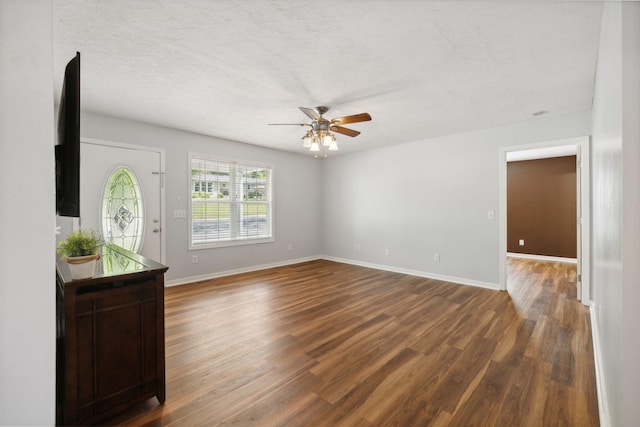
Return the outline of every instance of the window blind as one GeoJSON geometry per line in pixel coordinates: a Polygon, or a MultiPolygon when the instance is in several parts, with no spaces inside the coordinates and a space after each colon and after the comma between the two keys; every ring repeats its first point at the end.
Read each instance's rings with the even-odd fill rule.
{"type": "Polygon", "coordinates": [[[218,246],[225,244],[253,243],[272,240],[272,166],[263,165],[219,159],[205,155],[190,153],[191,213],[190,217],[191,225],[190,248],[218,246]]]}

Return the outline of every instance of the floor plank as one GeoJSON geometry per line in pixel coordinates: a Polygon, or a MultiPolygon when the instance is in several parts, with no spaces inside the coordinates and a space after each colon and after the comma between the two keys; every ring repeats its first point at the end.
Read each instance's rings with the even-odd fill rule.
{"type": "Polygon", "coordinates": [[[545,425],[598,426],[598,414],[594,367],[588,308],[576,301],[575,265],[509,258],[508,262],[509,292],[500,292],[322,260],[174,287],[166,290],[166,336],[167,402],[162,406],[152,399],[109,421],[107,425],[156,426],[289,426],[461,426],[530,426],[545,425]]]}

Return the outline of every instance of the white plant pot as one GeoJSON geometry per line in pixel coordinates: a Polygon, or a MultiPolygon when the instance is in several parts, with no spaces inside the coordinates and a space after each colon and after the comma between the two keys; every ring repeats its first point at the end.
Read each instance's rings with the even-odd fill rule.
{"type": "Polygon", "coordinates": [[[100,257],[100,255],[88,255],[90,256],[70,257],[65,258],[70,270],[72,280],[84,279],[93,277],[95,270],[96,266],[96,262],[100,257]]]}

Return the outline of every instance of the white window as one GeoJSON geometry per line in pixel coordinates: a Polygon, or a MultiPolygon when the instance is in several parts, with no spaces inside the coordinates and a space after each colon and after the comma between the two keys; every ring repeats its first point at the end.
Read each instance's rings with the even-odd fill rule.
{"type": "Polygon", "coordinates": [[[202,154],[189,153],[191,198],[190,211],[190,249],[268,242],[273,241],[272,222],[273,215],[272,202],[272,182],[273,168],[268,165],[246,162],[238,162],[202,154]]]}

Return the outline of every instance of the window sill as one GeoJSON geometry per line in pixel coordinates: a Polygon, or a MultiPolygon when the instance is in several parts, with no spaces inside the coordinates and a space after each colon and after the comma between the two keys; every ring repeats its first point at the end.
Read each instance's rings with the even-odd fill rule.
{"type": "Polygon", "coordinates": [[[260,244],[267,243],[271,243],[276,240],[272,237],[267,238],[253,239],[243,239],[223,241],[214,243],[208,243],[196,244],[190,243],[189,250],[196,250],[217,248],[238,246],[260,244]]]}

